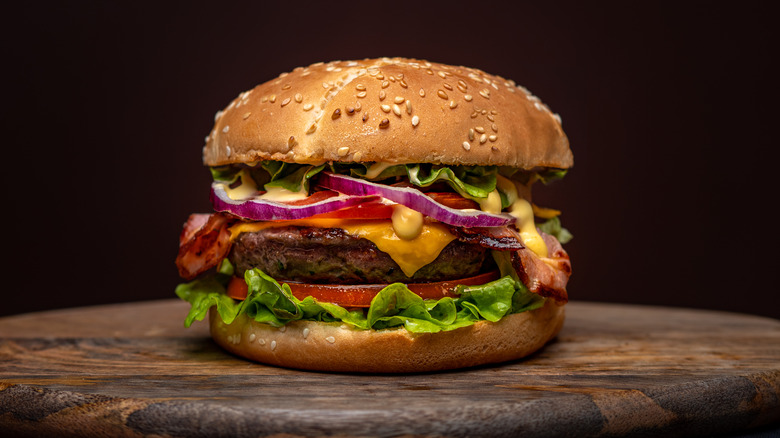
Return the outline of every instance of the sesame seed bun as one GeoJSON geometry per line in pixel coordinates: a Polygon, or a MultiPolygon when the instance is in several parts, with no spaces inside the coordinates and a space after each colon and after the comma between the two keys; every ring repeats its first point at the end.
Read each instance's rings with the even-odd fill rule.
{"type": "Polygon", "coordinates": [[[237,355],[267,364],[293,368],[324,371],[374,373],[424,372],[460,368],[516,360],[532,353],[554,338],[562,328],[564,317],[564,305],[548,299],[542,308],[505,317],[496,323],[481,321],[471,326],[434,334],[412,334],[403,328],[383,330],[356,330],[344,324],[307,321],[296,321],[279,328],[255,322],[243,313],[230,325],[224,323],[213,307],[210,311],[209,318],[212,337],[223,348],[237,355]]]}
{"type": "Polygon", "coordinates": [[[211,166],[265,160],[318,164],[326,161],[498,165],[527,169],[538,167],[570,168],[573,163],[573,156],[558,117],[536,97],[512,81],[474,69],[401,58],[382,58],[314,64],[304,68],[300,67],[242,93],[215,116],[215,126],[207,138],[203,153],[204,164],[211,166]]]}

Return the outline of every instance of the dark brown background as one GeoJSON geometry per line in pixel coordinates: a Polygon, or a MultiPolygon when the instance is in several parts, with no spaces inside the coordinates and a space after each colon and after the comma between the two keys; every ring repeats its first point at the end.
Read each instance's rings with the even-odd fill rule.
{"type": "Polygon", "coordinates": [[[5,75],[3,169],[4,256],[0,315],[71,306],[172,297],[178,280],[174,263],[180,226],[191,211],[208,212],[209,173],[201,164],[200,151],[216,112],[242,91],[296,67],[319,61],[384,56],[405,56],[476,67],[523,83],[561,115],[575,154],[575,167],[563,181],[538,192],[545,205],[564,209],[563,221],[576,237],[567,247],[575,265],[569,293],[574,299],[719,309],[779,317],[777,273],[776,152],[776,70],[770,68],[778,53],[770,10],[743,1],[729,6],[700,1],[660,4],[535,2],[547,5],[397,2],[303,3],[287,6],[254,3],[129,2],[81,3],[77,6],[41,2],[4,13],[3,44],[5,75]]]}

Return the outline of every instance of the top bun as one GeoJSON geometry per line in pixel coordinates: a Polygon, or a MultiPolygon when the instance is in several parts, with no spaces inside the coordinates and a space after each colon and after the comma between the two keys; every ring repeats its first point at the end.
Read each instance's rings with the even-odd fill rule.
{"type": "Polygon", "coordinates": [[[509,80],[475,69],[402,58],[382,58],[314,64],[308,67],[299,67],[240,95],[215,116],[215,126],[207,138],[203,153],[204,164],[211,166],[269,160],[314,164],[330,161],[355,162],[424,163],[474,165],[499,165],[527,169],[538,167],[569,168],[573,163],[573,156],[557,115],[524,88],[509,80]]]}

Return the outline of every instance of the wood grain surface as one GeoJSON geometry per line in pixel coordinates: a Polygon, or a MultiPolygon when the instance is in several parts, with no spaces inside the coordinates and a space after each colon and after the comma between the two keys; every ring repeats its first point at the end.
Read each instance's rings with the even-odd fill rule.
{"type": "Polygon", "coordinates": [[[614,436],[635,435],[694,436],[744,432],[780,422],[780,321],[747,315],[668,308],[570,302],[565,326],[557,340],[526,360],[474,369],[414,375],[352,375],[294,371],[247,362],[223,352],[210,339],[204,323],[185,330],[181,325],[188,305],[176,299],[45,312],[0,318],[0,434],[39,436],[419,436],[614,436]]]}

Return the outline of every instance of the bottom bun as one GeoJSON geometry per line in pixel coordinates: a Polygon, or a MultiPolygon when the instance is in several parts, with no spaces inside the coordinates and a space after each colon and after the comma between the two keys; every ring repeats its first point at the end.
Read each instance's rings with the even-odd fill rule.
{"type": "Polygon", "coordinates": [[[213,307],[209,315],[212,338],[224,349],[239,356],[267,364],[292,368],[323,371],[377,373],[421,372],[461,368],[513,360],[529,355],[539,349],[556,336],[563,326],[565,308],[549,298],[542,308],[505,317],[496,323],[481,321],[469,326],[446,332],[417,334],[411,333],[403,328],[380,330],[357,330],[345,324],[308,321],[294,321],[278,328],[256,322],[242,313],[232,324],[225,324],[213,307]]]}

